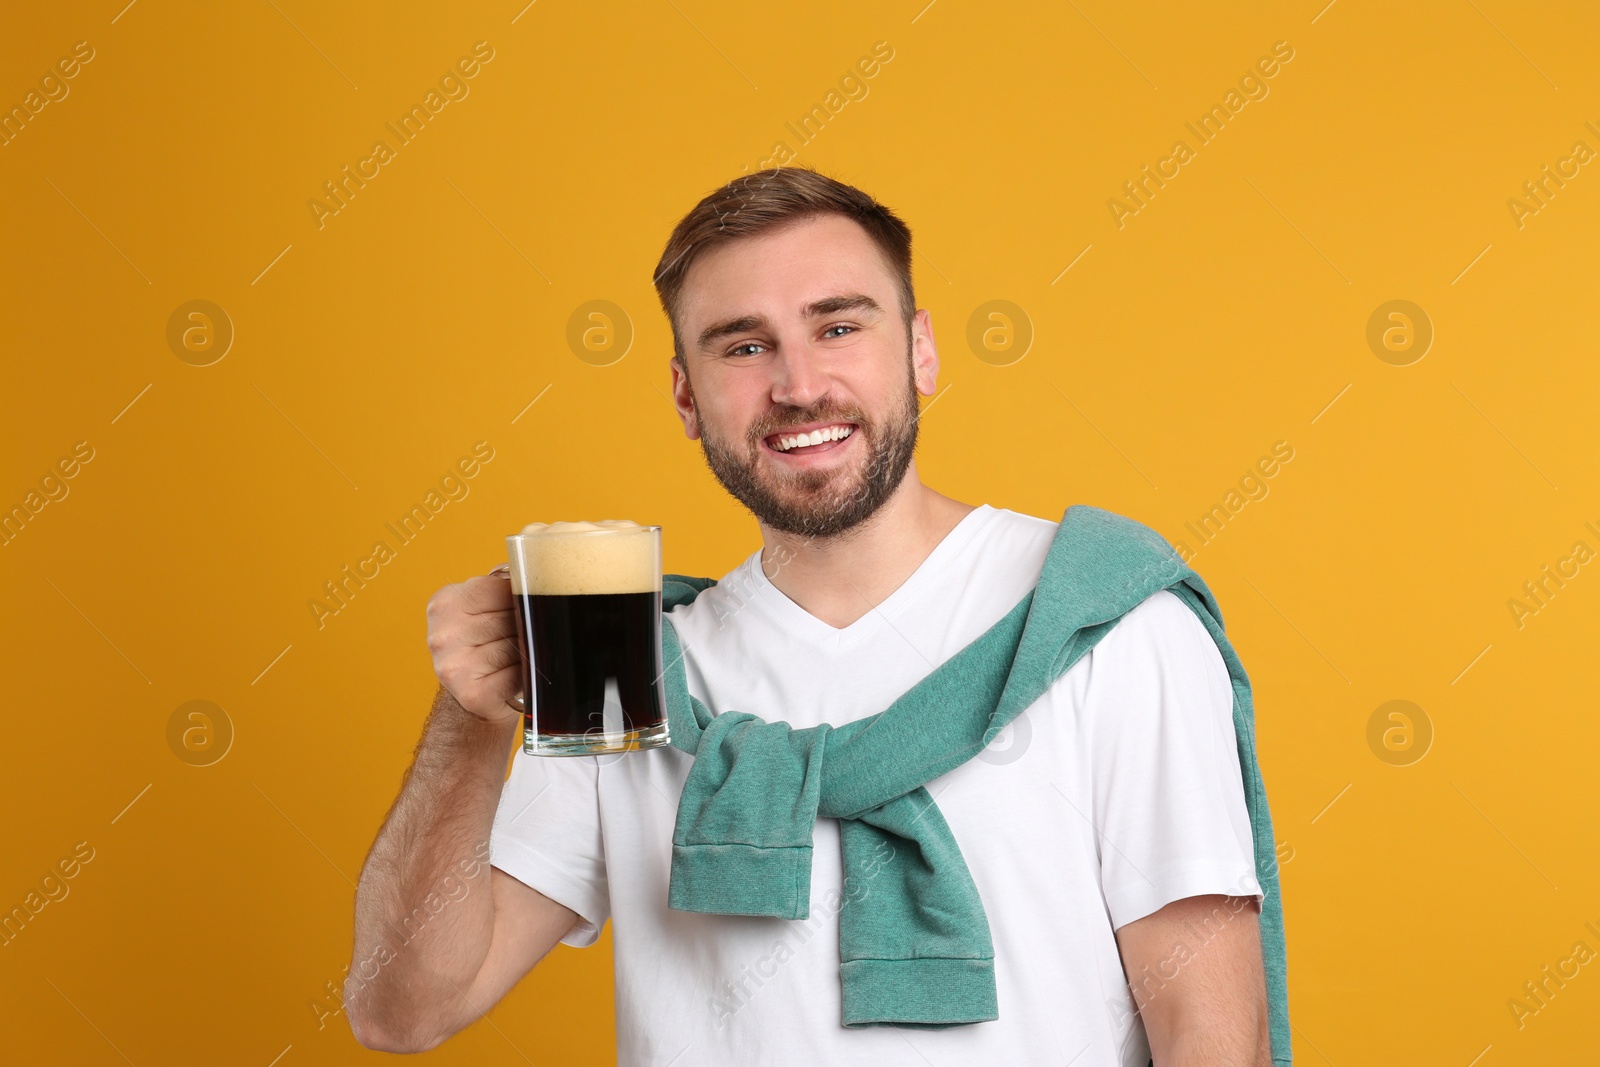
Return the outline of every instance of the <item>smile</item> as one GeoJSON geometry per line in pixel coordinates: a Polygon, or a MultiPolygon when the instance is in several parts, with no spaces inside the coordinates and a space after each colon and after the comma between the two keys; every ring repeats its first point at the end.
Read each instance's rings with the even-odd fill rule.
{"type": "Polygon", "coordinates": [[[813,428],[809,430],[774,434],[765,438],[766,444],[775,451],[782,453],[799,452],[803,454],[812,450],[821,451],[837,442],[847,439],[855,432],[856,426],[849,423],[832,423],[813,428]]]}

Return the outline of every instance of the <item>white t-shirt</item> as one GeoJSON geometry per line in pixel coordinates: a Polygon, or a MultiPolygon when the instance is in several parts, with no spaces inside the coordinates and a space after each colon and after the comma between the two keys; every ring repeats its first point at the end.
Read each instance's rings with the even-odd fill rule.
{"type": "MultiPolygon", "coordinates": [[[[940,1067],[981,1063],[1145,1066],[1149,1053],[1112,932],[1176,899],[1209,893],[1260,897],[1232,721],[1232,687],[1220,652],[1200,621],[1178,597],[1162,589],[1134,608],[980,755],[928,784],[977,884],[994,943],[999,1020],[939,1030],[842,1027],[837,914],[843,897],[838,823],[822,818],[815,824],[810,918],[805,921],[684,913],[666,907],[677,799],[693,759],[674,747],[597,757],[515,757],[492,830],[491,864],[578,913],[582,920],[564,940],[571,946],[591,945],[608,918],[613,923],[618,1059],[622,1067],[773,1064],[940,1067]]],[[[1036,583],[1057,524],[985,505],[967,515],[901,587],[855,623],[838,630],[806,612],[764,577],[759,552],[670,617],[684,646],[688,688],[714,712],[742,710],[798,727],[844,723],[876,713],[1005,615],[1036,583]]]]}

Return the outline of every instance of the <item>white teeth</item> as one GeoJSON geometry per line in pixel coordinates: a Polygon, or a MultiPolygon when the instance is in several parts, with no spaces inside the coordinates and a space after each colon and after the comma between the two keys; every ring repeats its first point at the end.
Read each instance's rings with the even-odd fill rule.
{"type": "Polygon", "coordinates": [[[778,451],[787,451],[797,447],[815,445],[848,437],[853,431],[853,426],[835,425],[814,430],[807,434],[780,435],[775,446],[778,451]]]}

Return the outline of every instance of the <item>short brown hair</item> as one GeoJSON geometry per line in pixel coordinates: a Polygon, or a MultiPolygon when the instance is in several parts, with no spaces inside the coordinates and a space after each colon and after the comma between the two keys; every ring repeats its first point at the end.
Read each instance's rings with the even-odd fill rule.
{"type": "Polygon", "coordinates": [[[829,214],[842,215],[860,224],[877,247],[897,282],[901,315],[908,328],[916,310],[911,267],[911,232],[908,226],[888,208],[860,190],[804,166],[771,168],[735,179],[702,199],[675,227],[658,263],[653,282],[673,330],[675,357],[681,364],[686,356],[679,320],[681,290],[688,270],[697,257],[728,241],[760,234],[790,223],[829,214]]]}

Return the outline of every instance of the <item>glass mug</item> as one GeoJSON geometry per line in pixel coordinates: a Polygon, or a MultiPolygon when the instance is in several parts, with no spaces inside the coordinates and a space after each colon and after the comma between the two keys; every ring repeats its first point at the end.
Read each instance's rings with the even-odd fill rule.
{"type": "Polygon", "coordinates": [[[535,523],[506,539],[519,653],[523,677],[524,752],[535,755],[592,755],[666,746],[670,741],[663,683],[661,628],[661,527],[610,519],[602,522],[535,523]]]}

